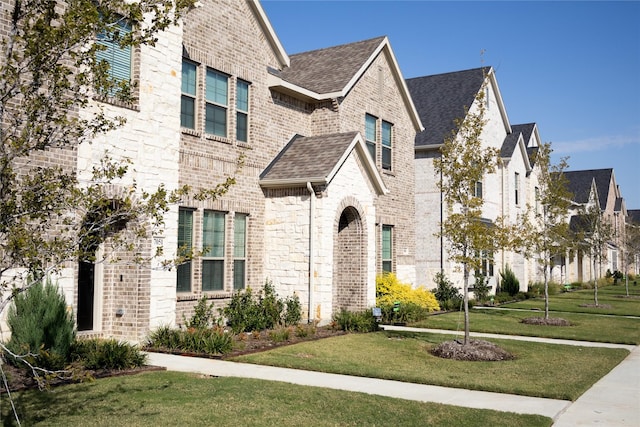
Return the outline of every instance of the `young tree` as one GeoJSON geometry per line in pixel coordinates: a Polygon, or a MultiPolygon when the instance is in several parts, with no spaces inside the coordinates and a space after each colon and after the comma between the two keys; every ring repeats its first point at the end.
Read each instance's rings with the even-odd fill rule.
{"type": "Polygon", "coordinates": [[[596,307],[599,305],[598,298],[598,282],[602,268],[602,262],[607,259],[607,251],[608,245],[613,236],[613,229],[611,225],[604,216],[597,201],[582,207],[578,218],[575,236],[577,244],[582,246],[590,255],[594,276],[594,303],[596,307]]]}
{"type": "Polygon", "coordinates": [[[128,180],[117,199],[107,197],[106,186],[123,181],[130,165],[126,160],[115,160],[107,156],[98,164],[94,165],[89,180],[79,182],[77,164],[58,160],[73,157],[80,144],[89,144],[96,136],[122,126],[123,118],[107,116],[100,101],[129,102],[134,100],[130,82],[111,77],[108,62],[99,56],[106,46],[96,42],[97,37],[106,38],[122,46],[154,45],[160,32],[177,23],[194,4],[195,0],[0,0],[0,50],[0,198],[0,312],[5,309],[15,295],[26,290],[35,282],[69,262],[95,261],[95,247],[107,240],[122,251],[132,251],[157,228],[163,225],[164,213],[185,193],[197,199],[214,198],[224,194],[235,181],[231,177],[214,187],[195,191],[187,187],[168,189],[161,185],[153,191],[138,189],[135,181],[128,180]],[[118,22],[131,24],[133,31],[119,33],[118,22]]]}
{"type": "Polygon", "coordinates": [[[528,206],[528,211],[524,218],[527,224],[522,231],[526,233],[525,242],[528,256],[534,256],[543,275],[545,304],[545,319],[549,319],[549,281],[554,257],[565,255],[571,244],[569,232],[568,213],[572,198],[572,195],[567,188],[567,180],[563,172],[569,167],[566,158],[561,159],[559,163],[555,165],[551,164],[551,157],[552,149],[550,143],[544,143],[538,149],[535,159],[535,164],[538,171],[538,189],[536,194],[535,206],[528,206]]]}
{"type": "Polygon", "coordinates": [[[501,217],[493,223],[483,217],[483,199],[478,186],[486,175],[494,173],[499,165],[499,152],[497,148],[483,146],[481,137],[485,124],[485,86],[477,94],[474,104],[477,109],[468,111],[464,118],[456,120],[456,130],[445,141],[441,149],[441,157],[434,160],[435,171],[443,178],[438,184],[446,207],[446,214],[441,227],[441,232],[447,242],[449,259],[462,265],[463,275],[463,301],[465,324],[464,346],[469,344],[469,280],[470,272],[482,270],[482,260],[479,254],[488,253],[512,245],[506,238],[510,233],[506,232],[508,227],[501,217]]]}
{"type": "Polygon", "coordinates": [[[626,223],[626,227],[624,239],[624,256],[625,268],[624,266],[625,274],[625,280],[626,296],[629,296],[628,282],[629,270],[630,265],[637,266],[638,259],[640,258],[640,224],[633,222],[630,217],[628,222],[626,223]]]}

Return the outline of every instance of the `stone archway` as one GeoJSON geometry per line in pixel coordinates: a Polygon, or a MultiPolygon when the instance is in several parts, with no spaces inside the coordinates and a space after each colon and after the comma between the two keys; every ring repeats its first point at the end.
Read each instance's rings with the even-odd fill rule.
{"type": "Polygon", "coordinates": [[[354,206],[347,206],[341,212],[338,219],[334,236],[333,309],[336,313],[342,309],[352,311],[360,311],[367,308],[367,249],[366,228],[359,212],[354,206]]]}

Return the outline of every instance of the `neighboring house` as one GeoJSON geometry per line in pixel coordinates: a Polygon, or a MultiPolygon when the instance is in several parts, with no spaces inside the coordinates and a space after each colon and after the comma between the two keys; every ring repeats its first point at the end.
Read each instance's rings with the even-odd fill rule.
{"type": "MultiPolygon", "coordinates": [[[[192,247],[202,255],[171,270],[162,269],[159,262],[137,266],[132,263],[81,263],[64,270],[58,280],[77,314],[80,334],[140,340],[158,325],[182,323],[203,295],[220,308],[238,289],[258,289],[270,280],[280,296],[299,295],[306,320],[328,322],[339,309],[362,310],[375,304],[375,274],[391,270],[405,282],[415,283],[414,137],[423,128],[388,40],[384,37],[289,56],[284,50],[258,1],[248,0],[208,0],[186,15],[183,24],[160,34],[156,46],[127,50],[113,66],[137,84],[135,105],[100,104],[109,114],[126,116],[126,125],[77,150],[78,175],[84,179],[106,150],[116,159],[132,158],[134,171],[124,186],[136,181],[141,190],[152,190],[162,183],[168,189],[184,186],[211,188],[232,175],[237,181],[227,194],[213,201],[185,198],[165,216],[165,230],[138,244],[138,255],[149,256],[161,245],[168,258],[180,253],[179,248],[192,247]]],[[[98,255],[110,254],[107,240],[95,249],[98,255]]],[[[117,201],[120,188],[113,186],[107,196],[117,201]]],[[[126,261],[132,254],[114,254],[126,261]]]]}
{"type": "MultiPolygon", "coordinates": [[[[484,199],[483,216],[490,221],[495,221],[498,216],[504,216],[510,221],[518,221],[518,214],[524,213],[531,190],[529,180],[532,171],[528,156],[528,150],[535,149],[539,142],[537,127],[533,124],[514,126],[510,125],[493,68],[487,67],[456,72],[408,79],[407,83],[421,118],[426,125],[425,130],[416,136],[415,147],[416,191],[416,253],[417,283],[433,286],[435,275],[442,271],[458,285],[462,283],[462,270],[448,260],[445,238],[436,237],[440,231],[439,225],[445,220],[446,211],[443,206],[441,193],[437,185],[440,178],[436,174],[432,160],[440,156],[440,148],[446,139],[456,134],[455,120],[464,118],[468,111],[473,113],[478,108],[476,98],[486,80],[485,107],[485,124],[481,137],[485,146],[499,149],[502,162],[497,172],[484,177],[483,181],[478,183],[476,190],[484,199]]],[[[530,274],[527,261],[520,255],[509,252],[482,254],[484,261],[483,273],[487,275],[490,284],[494,290],[499,283],[499,272],[507,263],[513,268],[524,289],[530,274]]]]}
{"type": "MultiPolygon", "coordinates": [[[[589,248],[577,248],[569,253],[569,258],[566,262],[566,274],[561,277],[565,282],[582,281],[590,281],[604,276],[607,271],[614,272],[623,269],[621,261],[624,257],[624,244],[626,228],[627,213],[625,203],[615,179],[613,168],[605,169],[574,171],[568,171],[564,174],[568,181],[568,189],[573,195],[573,207],[570,219],[570,226],[574,231],[581,230],[588,232],[589,225],[585,222],[582,212],[592,206],[596,206],[602,216],[603,221],[609,229],[609,238],[601,256],[602,262],[598,261],[594,267],[593,259],[588,255],[589,248]]],[[[560,264],[564,265],[566,261],[562,260],[560,264]]]]}
{"type": "Polygon", "coordinates": [[[625,266],[626,271],[634,275],[640,275],[640,209],[630,210],[627,211],[627,232],[626,236],[628,240],[628,244],[626,249],[630,251],[627,255],[626,262],[629,264],[625,266]]]}

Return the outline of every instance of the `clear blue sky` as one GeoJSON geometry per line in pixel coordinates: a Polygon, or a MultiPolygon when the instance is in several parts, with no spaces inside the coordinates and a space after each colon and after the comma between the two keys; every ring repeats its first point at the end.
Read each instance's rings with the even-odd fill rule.
{"type": "Polygon", "coordinates": [[[262,5],[286,52],[290,54],[362,40],[382,35],[388,36],[404,77],[408,78],[462,70],[488,65],[495,67],[500,88],[511,124],[537,122],[543,142],[552,142],[555,161],[568,155],[570,170],[613,168],[628,209],[640,209],[640,1],[604,2],[588,1],[363,1],[261,0],[262,5]]]}

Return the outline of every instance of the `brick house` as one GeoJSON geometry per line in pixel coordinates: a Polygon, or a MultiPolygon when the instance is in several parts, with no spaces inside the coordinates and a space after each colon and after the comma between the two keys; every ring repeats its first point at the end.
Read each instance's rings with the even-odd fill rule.
{"type": "Polygon", "coordinates": [[[614,172],[612,168],[605,169],[570,171],[564,172],[568,182],[568,189],[573,195],[572,208],[569,220],[571,228],[575,231],[585,227],[584,221],[581,221],[581,211],[592,206],[596,206],[602,216],[602,221],[610,227],[610,237],[606,243],[602,256],[602,262],[596,262],[595,267],[588,248],[574,248],[564,260],[560,260],[558,268],[562,269],[563,282],[588,281],[603,277],[607,272],[624,271],[623,260],[625,256],[625,239],[627,216],[626,204],[616,181],[614,172]]]}
{"type": "MultiPolygon", "coordinates": [[[[443,206],[441,193],[437,186],[438,179],[432,161],[440,155],[440,148],[446,139],[456,132],[454,120],[466,117],[467,111],[474,112],[478,109],[476,97],[486,82],[485,102],[485,124],[481,137],[483,143],[500,151],[501,163],[496,173],[486,175],[476,189],[484,200],[483,217],[492,222],[499,216],[504,216],[509,221],[517,221],[518,214],[523,214],[527,205],[534,193],[535,179],[529,156],[540,142],[536,124],[511,125],[500,92],[494,70],[490,67],[487,67],[409,79],[407,83],[423,123],[428,124],[425,130],[416,136],[415,149],[416,193],[416,259],[417,283],[433,286],[435,275],[441,271],[458,286],[462,286],[462,270],[448,260],[446,245],[443,238],[434,237],[439,233],[439,224],[445,220],[446,211],[443,206]]],[[[485,274],[493,291],[499,283],[499,273],[507,264],[514,270],[523,290],[535,272],[531,262],[520,254],[506,251],[500,253],[482,254],[485,274]]]]}
{"type": "MultiPolygon", "coordinates": [[[[80,179],[86,179],[92,167],[106,152],[115,159],[129,158],[134,162],[129,179],[107,190],[107,198],[118,199],[119,190],[135,182],[141,190],[152,190],[161,184],[170,189],[187,184],[195,188],[212,188],[230,175],[237,181],[227,194],[211,202],[185,198],[167,213],[164,227],[151,238],[137,243],[138,255],[148,256],[161,247],[169,259],[187,245],[203,254],[169,271],[157,260],[141,266],[127,261],[133,254],[121,253],[122,263],[70,264],[57,278],[78,319],[80,334],[142,340],[151,329],[164,324],[179,324],[192,313],[196,301],[204,295],[219,307],[226,303],[236,289],[261,287],[270,280],[280,296],[299,295],[306,320],[328,321],[339,308],[364,309],[375,304],[375,275],[383,271],[395,271],[402,280],[415,283],[415,256],[413,143],[422,126],[388,40],[386,36],[294,55],[286,54],[258,1],[249,0],[207,0],[190,12],[179,26],[159,34],[155,47],[145,46],[123,52],[115,45],[108,48],[121,54],[111,65],[136,83],[137,101],[132,106],[96,102],[94,107],[127,118],[126,125],[95,140],[93,144],[79,146],[75,160],[80,179]]],[[[95,249],[99,258],[110,251],[107,240],[95,249]]]]}

